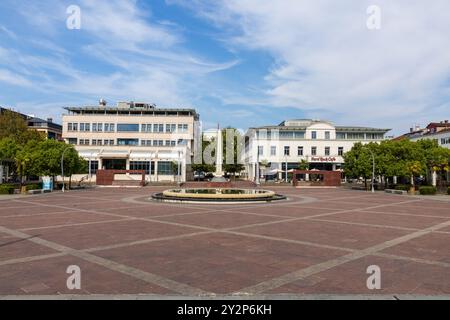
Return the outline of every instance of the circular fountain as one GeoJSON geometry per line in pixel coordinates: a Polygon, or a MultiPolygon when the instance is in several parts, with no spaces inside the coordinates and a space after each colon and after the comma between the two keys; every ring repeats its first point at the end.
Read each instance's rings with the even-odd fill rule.
{"type": "Polygon", "coordinates": [[[279,195],[272,191],[259,189],[248,189],[226,188],[191,188],[189,189],[175,189],[167,190],[161,193],[157,193],[152,196],[152,199],[164,202],[179,202],[202,203],[206,202],[211,203],[236,203],[268,202],[287,199],[285,196],[279,195]]]}

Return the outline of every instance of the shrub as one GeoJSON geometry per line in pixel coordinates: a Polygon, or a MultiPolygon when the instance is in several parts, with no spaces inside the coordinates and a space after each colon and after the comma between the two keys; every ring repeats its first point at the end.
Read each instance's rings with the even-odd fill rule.
{"type": "Polygon", "coordinates": [[[30,184],[26,186],[27,191],[33,190],[37,190],[41,189],[40,185],[38,184],[30,184]]]}
{"type": "Polygon", "coordinates": [[[450,187],[448,187],[447,192],[448,195],[450,195],[450,187]]]}
{"type": "Polygon", "coordinates": [[[437,189],[435,187],[431,186],[421,186],[419,189],[420,194],[423,195],[435,195],[437,191],[437,189]]]}
{"type": "Polygon", "coordinates": [[[409,191],[411,187],[410,185],[403,185],[399,184],[395,186],[394,189],[396,190],[409,191]]]}
{"type": "Polygon", "coordinates": [[[2,184],[4,185],[0,185],[0,194],[13,194],[14,192],[15,187],[12,185],[2,184]]]}

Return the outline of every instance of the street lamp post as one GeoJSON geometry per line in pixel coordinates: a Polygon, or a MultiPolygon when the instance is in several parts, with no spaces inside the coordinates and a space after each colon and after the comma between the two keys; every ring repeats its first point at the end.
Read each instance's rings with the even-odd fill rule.
{"type": "Polygon", "coordinates": [[[256,166],[256,181],[255,181],[257,185],[260,185],[260,167],[259,163],[260,149],[258,144],[257,152],[257,156],[256,163],[255,168],[256,166]]]}
{"type": "Polygon", "coordinates": [[[375,157],[373,152],[369,147],[368,149],[371,154],[372,158],[372,179],[371,192],[373,193],[375,192],[374,188],[375,176],[375,157]]]}
{"type": "Polygon", "coordinates": [[[182,152],[180,151],[178,151],[178,182],[180,185],[181,181],[181,170],[180,172],[181,166],[181,162],[182,152]]]}
{"type": "Polygon", "coordinates": [[[285,155],[285,182],[288,183],[288,168],[287,155],[285,155]]]}
{"type": "Polygon", "coordinates": [[[61,158],[61,167],[62,183],[62,191],[64,194],[65,190],[64,175],[64,156],[66,151],[70,149],[70,147],[66,147],[63,152],[61,158]]]}

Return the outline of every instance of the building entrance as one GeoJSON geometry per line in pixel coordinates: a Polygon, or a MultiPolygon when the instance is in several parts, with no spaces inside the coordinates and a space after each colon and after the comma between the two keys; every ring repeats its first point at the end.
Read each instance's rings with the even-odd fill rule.
{"type": "Polygon", "coordinates": [[[110,170],[126,170],[126,159],[103,159],[102,163],[103,169],[110,170]]]}

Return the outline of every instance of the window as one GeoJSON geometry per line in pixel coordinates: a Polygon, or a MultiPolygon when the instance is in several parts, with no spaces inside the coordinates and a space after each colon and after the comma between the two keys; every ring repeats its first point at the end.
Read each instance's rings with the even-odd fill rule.
{"type": "Polygon", "coordinates": [[[78,131],[78,124],[76,123],[68,123],[68,127],[67,127],[69,132],[78,131]]]}
{"type": "Polygon", "coordinates": [[[342,147],[338,147],[338,154],[339,156],[343,156],[344,152],[344,148],[342,147]]]}
{"type": "Polygon", "coordinates": [[[325,147],[325,156],[330,156],[330,147],[325,147]]]}
{"type": "Polygon", "coordinates": [[[284,149],[284,154],[285,156],[289,156],[290,154],[290,147],[289,146],[285,146],[284,149]]]}
{"type": "Polygon", "coordinates": [[[97,145],[101,146],[102,144],[102,140],[100,139],[98,140],[97,141],[97,145]]]}
{"type": "Polygon", "coordinates": [[[312,139],[315,139],[313,140],[317,139],[317,131],[312,131],[311,134],[312,139]]]}
{"type": "Polygon", "coordinates": [[[276,148],[277,150],[276,146],[271,146],[271,156],[276,156],[276,148]]]}
{"type": "Polygon", "coordinates": [[[93,123],[92,126],[92,131],[95,132],[97,131],[97,123],[93,123]]]}
{"type": "Polygon", "coordinates": [[[139,132],[139,125],[137,124],[117,124],[117,131],[120,132],[139,132]]]}
{"type": "Polygon", "coordinates": [[[97,123],[97,130],[98,132],[102,132],[103,130],[103,124],[101,123],[97,123]]]}
{"type": "Polygon", "coordinates": [[[326,140],[330,140],[330,131],[325,131],[325,138],[326,140]]]}
{"type": "Polygon", "coordinates": [[[85,131],[85,124],[84,123],[80,123],[80,131],[85,131]]]}
{"type": "Polygon", "coordinates": [[[68,138],[68,143],[72,145],[76,145],[78,141],[78,139],[76,138],[68,138]]]}
{"type": "Polygon", "coordinates": [[[115,144],[114,141],[115,140],[110,140],[109,145],[113,146],[115,144]]]}
{"type": "Polygon", "coordinates": [[[188,130],[188,124],[178,124],[178,132],[183,133],[187,132],[188,130]]]}
{"type": "Polygon", "coordinates": [[[141,143],[142,146],[152,146],[152,140],[142,140],[141,143]]]}
{"type": "Polygon", "coordinates": [[[346,139],[346,133],[338,132],[336,134],[336,139],[338,140],[342,140],[346,139]]]}
{"type": "Polygon", "coordinates": [[[115,132],[115,124],[111,123],[110,122],[109,128],[109,132],[115,132]]]}
{"type": "Polygon", "coordinates": [[[109,140],[104,140],[104,145],[107,146],[109,145],[109,140]]]}
{"type": "MultiPolygon", "coordinates": [[[[144,170],[147,175],[150,175],[152,170],[151,169],[152,166],[151,165],[150,161],[130,161],[130,170],[144,170]]],[[[152,169],[154,169],[153,167],[152,169]]]]}
{"type": "Polygon", "coordinates": [[[158,146],[164,146],[164,141],[162,140],[158,140],[158,146]]]}
{"type": "Polygon", "coordinates": [[[90,141],[87,139],[80,139],[79,142],[80,145],[89,145],[90,141]]]}
{"type": "Polygon", "coordinates": [[[90,130],[90,123],[80,123],[80,131],[83,132],[89,132],[90,130]]]}
{"type": "Polygon", "coordinates": [[[123,145],[129,146],[129,145],[133,146],[137,146],[139,143],[139,139],[118,139],[117,142],[119,146],[125,146],[123,145]]]}
{"type": "Polygon", "coordinates": [[[303,156],[303,149],[304,151],[303,146],[299,146],[298,149],[298,156],[303,156]]]}
{"type": "Polygon", "coordinates": [[[97,140],[93,139],[95,140],[92,140],[92,144],[93,146],[97,145],[97,140]]]}
{"type": "Polygon", "coordinates": [[[176,141],[171,141],[171,146],[174,147],[176,146],[176,141]]]}
{"type": "Polygon", "coordinates": [[[258,146],[258,155],[263,156],[264,154],[264,150],[263,146],[258,146]]]}
{"type": "Polygon", "coordinates": [[[170,146],[171,145],[171,141],[170,140],[166,140],[165,142],[165,146],[170,146]]]}
{"type": "Polygon", "coordinates": [[[161,161],[159,162],[158,163],[158,174],[161,175],[172,175],[174,174],[172,166],[172,162],[166,161],[161,161]]]}
{"type": "Polygon", "coordinates": [[[312,147],[311,150],[311,154],[312,156],[316,156],[317,154],[317,147],[312,147]]]}
{"type": "Polygon", "coordinates": [[[175,132],[177,127],[176,124],[166,124],[166,133],[171,133],[175,132]]]}
{"type": "Polygon", "coordinates": [[[109,132],[109,123],[105,123],[104,128],[105,128],[105,132],[109,132]]]}
{"type": "MultiPolygon", "coordinates": [[[[90,173],[92,174],[96,174],[99,167],[99,161],[90,161],[90,173]]],[[[88,167],[89,169],[89,165],[88,163],[88,167]]],[[[88,162],[89,164],[89,161],[88,162]]]]}

